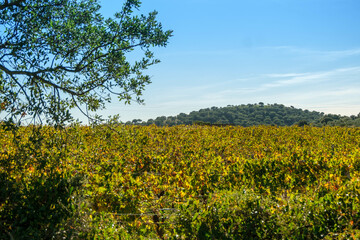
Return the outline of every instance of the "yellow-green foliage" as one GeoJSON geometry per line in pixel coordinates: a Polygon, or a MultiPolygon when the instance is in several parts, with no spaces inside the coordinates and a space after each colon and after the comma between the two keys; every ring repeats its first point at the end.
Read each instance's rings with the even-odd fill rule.
{"type": "Polygon", "coordinates": [[[360,186],[360,128],[323,127],[235,127],[183,126],[166,127],[112,126],[102,125],[94,127],[74,126],[61,131],[46,127],[39,129],[35,127],[20,128],[16,132],[0,130],[0,177],[1,183],[0,210],[0,227],[5,237],[27,235],[45,237],[49,236],[100,239],[119,239],[134,236],[145,238],[244,239],[290,239],[359,238],[360,218],[360,198],[358,194],[360,186]],[[41,213],[35,217],[31,211],[41,213]]]}

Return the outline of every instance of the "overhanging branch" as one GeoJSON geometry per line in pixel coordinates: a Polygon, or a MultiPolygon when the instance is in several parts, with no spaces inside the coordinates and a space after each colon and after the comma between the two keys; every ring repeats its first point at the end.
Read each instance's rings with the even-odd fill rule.
{"type": "Polygon", "coordinates": [[[0,70],[4,70],[3,71],[11,76],[18,75],[23,75],[32,77],[42,82],[43,83],[48,84],[51,86],[61,90],[65,92],[70,94],[71,95],[80,96],[84,93],[79,93],[70,89],[62,87],[50,81],[49,81],[42,77],[37,74],[37,73],[25,71],[12,71],[1,65],[0,66],[0,70]]]}

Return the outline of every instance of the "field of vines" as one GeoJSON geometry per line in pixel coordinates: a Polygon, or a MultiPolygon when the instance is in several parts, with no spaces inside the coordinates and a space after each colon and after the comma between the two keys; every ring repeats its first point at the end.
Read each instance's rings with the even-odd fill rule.
{"type": "Polygon", "coordinates": [[[73,126],[60,130],[44,126],[13,127],[2,124],[0,133],[0,239],[360,239],[360,128],[328,127],[284,127],[266,126],[248,127],[176,126],[172,127],[107,125],[89,126],[73,126]]]}

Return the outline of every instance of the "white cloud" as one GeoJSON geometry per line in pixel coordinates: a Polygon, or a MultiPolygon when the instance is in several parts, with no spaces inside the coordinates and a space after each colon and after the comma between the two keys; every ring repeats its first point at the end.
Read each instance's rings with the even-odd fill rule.
{"type": "Polygon", "coordinates": [[[360,66],[355,67],[337,68],[325,71],[303,72],[271,72],[267,74],[255,74],[239,76],[239,78],[230,79],[201,85],[198,81],[197,85],[182,85],[166,91],[154,91],[152,97],[150,92],[145,106],[128,106],[113,108],[113,112],[108,114],[103,114],[106,116],[116,112],[123,113],[125,121],[137,118],[145,120],[159,116],[169,116],[176,115],[182,112],[188,113],[192,111],[215,106],[225,106],[230,104],[234,105],[260,102],[269,103],[277,103],[307,109],[339,114],[349,115],[353,114],[357,115],[360,111],[360,66]]]}
{"type": "Polygon", "coordinates": [[[234,84],[231,89],[227,83],[221,88],[219,86],[211,91],[205,91],[189,99],[170,103],[179,106],[193,106],[194,104],[206,107],[233,104],[252,103],[261,101],[271,103],[279,103],[287,105],[292,105],[314,110],[350,115],[360,113],[360,67],[353,67],[349,68],[341,68],[318,72],[292,73],[282,73],[260,74],[247,84],[243,82],[236,87],[234,84]],[[316,108],[319,106],[325,106],[322,108],[316,108]],[[340,106],[345,106],[342,110],[340,106]]]}
{"type": "Polygon", "coordinates": [[[334,61],[343,58],[360,55],[360,48],[356,48],[344,50],[333,50],[335,51],[327,50],[314,50],[305,48],[301,48],[293,46],[274,46],[272,47],[261,47],[261,49],[271,50],[282,51],[286,53],[294,54],[310,58],[313,60],[318,59],[316,60],[329,61],[334,61]]]}
{"type": "MultiPolygon", "coordinates": [[[[192,101],[207,101],[214,102],[218,101],[225,102],[230,99],[236,98],[247,97],[255,95],[262,95],[266,96],[277,95],[282,91],[281,95],[292,94],[305,97],[308,96],[345,96],[351,94],[360,94],[360,67],[352,67],[350,68],[341,68],[318,72],[292,73],[279,73],[261,74],[248,78],[248,82],[245,81],[246,79],[219,82],[212,85],[204,85],[207,87],[185,87],[180,89],[180,91],[186,99],[180,99],[176,97],[182,103],[191,104],[192,101]],[[303,91],[306,87],[306,92],[303,91]]],[[[177,100],[173,101],[164,101],[168,104],[174,104],[177,100]]],[[[170,95],[169,98],[174,99],[170,95]]]]}
{"type": "Polygon", "coordinates": [[[303,76],[307,74],[305,73],[275,73],[271,74],[266,74],[260,75],[267,78],[283,78],[294,77],[303,76]]]}
{"type": "Polygon", "coordinates": [[[291,85],[310,84],[317,84],[326,82],[330,82],[334,80],[344,79],[347,78],[346,81],[352,80],[360,82],[360,67],[352,67],[350,68],[343,68],[335,69],[327,71],[319,72],[298,73],[282,74],[273,74],[263,75],[264,79],[267,77],[271,79],[275,78],[279,78],[281,79],[272,82],[261,85],[260,88],[262,91],[271,88],[287,87],[291,85]]]}

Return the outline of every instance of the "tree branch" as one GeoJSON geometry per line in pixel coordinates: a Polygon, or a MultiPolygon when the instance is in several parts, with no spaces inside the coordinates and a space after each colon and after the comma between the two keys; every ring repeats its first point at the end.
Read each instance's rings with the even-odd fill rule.
{"type": "Polygon", "coordinates": [[[21,71],[12,71],[1,65],[0,66],[0,70],[2,70],[6,73],[12,76],[15,75],[24,75],[32,77],[39,80],[43,83],[48,84],[65,92],[70,94],[71,95],[79,96],[83,94],[75,91],[62,87],[50,81],[49,81],[38,75],[39,74],[35,72],[21,71]]]}
{"type": "MultiPolygon", "coordinates": [[[[85,65],[82,67],[80,67],[81,63],[85,61],[88,58],[89,54],[88,56],[83,58],[77,65],[77,66],[74,68],[78,70],[77,72],[84,70],[85,68],[98,60],[102,58],[104,58],[110,54],[108,53],[104,54],[102,54],[96,57],[89,62],[85,65]]],[[[140,42],[140,43],[128,46],[128,47],[123,48],[114,50],[114,52],[119,52],[123,51],[136,47],[140,46],[144,44],[144,42],[140,42]]]]}
{"type": "Polygon", "coordinates": [[[30,99],[30,98],[25,90],[23,85],[20,84],[14,76],[10,75],[10,76],[16,84],[17,84],[24,94],[28,102],[32,101],[30,99]]]}
{"type": "Polygon", "coordinates": [[[72,97],[72,101],[73,99],[74,103],[78,109],[79,109],[81,113],[85,115],[88,119],[89,120],[93,121],[94,122],[97,120],[93,118],[89,115],[90,114],[84,112],[78,104],[75,98],[74,97],[73,95],[72,97]]]}
{"type": "Polygon", "coordinates": [[[4,4],[1,4],[0,6],[0,10],[2,10],[9,7],[14,6],[20,6],[18,7],[22,6],[20,4],[23,2],[25,2],[25,0],[17,0],[9,3],[9,1],[7,0],[5,0],[4,4]]]}

